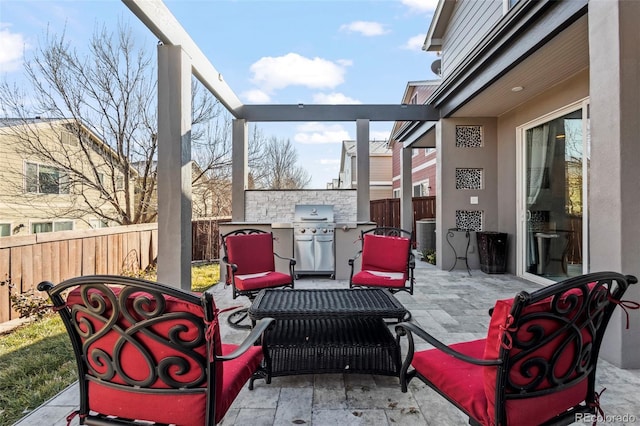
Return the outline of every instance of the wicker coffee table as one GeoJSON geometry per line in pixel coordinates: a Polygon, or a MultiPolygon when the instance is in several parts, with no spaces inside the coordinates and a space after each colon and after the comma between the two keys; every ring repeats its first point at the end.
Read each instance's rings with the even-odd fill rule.
{"type": "Polygon", "coordinates": [[[257,296],[248,312],[253,322],[266,317],[276,318],[275,324],[265,333],[264,342],[267,349],[264,368],[261,374],[253,379],[263,377],[270,383],[270,377],[303,374],[328,373],[364,373],[397,376],[400,368],[400,351],[399,346],[384,319],[402,320],[409,313],[387,289],[339,289],[299,290],[265,289],[257,296]]]}

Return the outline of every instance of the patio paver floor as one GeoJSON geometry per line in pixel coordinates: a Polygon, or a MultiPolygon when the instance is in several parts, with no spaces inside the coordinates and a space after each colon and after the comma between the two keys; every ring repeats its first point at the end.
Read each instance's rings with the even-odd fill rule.
{"type": "MultiPolygon", "coordinates": [[[[321,374],[273,378],[270,385],[258,379],[252,392],[245,386],[221,423],[226,426],[237,425],[265,426],[301,424],[317,426],[332,425],[403,425],[468,425],[468,419],[448,402],[417,379],[411,382],[407,393],[401,393],[397,378],[357,374],[321,374]]],[[[512,297],[520,290],[534,291],[539,285],[508,275],[489,275],[475,269],[470,277],[465,270],[443,271],[423,262],[418,262],[416,268],[416,284],[413,296],[401,292],[397,297],[413,315],[413,320],[445,343],[451,343],[485,337],[489,321],[488,311],[498,299],[512,297]]],[[[640,370],[622,370],[601,359],[599,366],[597,390],[607,389],[599,399],[606,416],[633,416],[635,423],[640,423],[640,370]]],[[[77,385],[73,385],[19,421],[14,426],[66,425],[66,416],[78,407],[77,385]]],[[[348,288],[348,281],[304,277],[296,282],[296,288],[348,288]]],[[[219,308],[249,303],[246,298],[231,299],[231,290],[220,285],[215,288],[215,299],[219,308]]],[[[222,338],[224,342],[239,343],[246,335],[248,331],[231,329],[226,323],[226,314],[223,314],[222,338]]],[[[598,424],[621,425],[626,423],[612,421],[598,424]]],[[[77,416],[71,424],[78,425],[77,416]]]]}

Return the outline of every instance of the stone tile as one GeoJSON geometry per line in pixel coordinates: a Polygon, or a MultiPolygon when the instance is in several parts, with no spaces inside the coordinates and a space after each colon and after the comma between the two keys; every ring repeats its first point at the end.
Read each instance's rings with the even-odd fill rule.
{"type": "Polygon", "coordinates": [[[281,387],[272,385],[266,385],[263,380],[262,384],[255,382],[253,390],[249,390],[247,385],[244,387],[235,400],[230,408],[251,408],[272,409],[276,408],[280,397],[281,387]]]}
{"type": "Polygon", "coordinates": [[[278,406],[276,411],[274,424],[290,425],[293,424],[310,424],[312,411],[314,390],[312,386],[304,389],[296,388],[285,388],[281,390],[278,406]]]}
{"type": "Polygon", "coordinates": [[[270,426],[275,425],[275,419],[276,409],[266,409],[244,408],[238,411],[238,415],[234,418],[234,423],[228,423],[228,425],[265,426],[270,426]]]}
{"type": "Polygon", "coordinates": [[[316,375],[314,384],[313,405],[313,410],[332,409],[348,409],[344,378],[343,374],[327,374],[325,375],[316,375]]]}
{"type": "Polygon", "coordinates": [[[389,425],[385,410],[380,409],[364,410],[336,410],[325,409],[313,411],[312,424],[320,426],[325,425],[356,426],[369,426],[374,425],[378,426],[389,425]]]}

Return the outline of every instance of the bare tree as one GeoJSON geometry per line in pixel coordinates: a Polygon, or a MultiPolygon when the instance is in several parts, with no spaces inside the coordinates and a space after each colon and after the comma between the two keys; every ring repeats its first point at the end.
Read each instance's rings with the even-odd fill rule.
{"type": "Polygon", "coordinates": [[[271,137],[265,142],[259,158],[254,165],[254,178],[255,186],[259,188],[270,189],[300,189],[306,187],[312,179],[305,169],[297,164],[297,152],[294,146],[289,139],[285,140],[279,139],[275,137],[271,137]]]}
{"type": "MultiPolygon", "coordinates": [[[[62,210],[52,211],[50,215],[81,218],[88,215],[119,224],[132,224],[156,221],[157,99],[155,63],[148,52],[136,46],[129,27],[121,22],[114,34],[103,28],[96,31],[89,41],[88,53],[83,55],[66,42],[64,33],[60,36],[47,34],[25,66],[25,72],[29,88],[28,92],[4,80],[0,85],[0,103],[4,116],[13,118],[12,126],[2,126],[3,132],[9,132],[24,157],[40,161],[58,173],[57,179],[65,183],[65,191],[73,201],[62,210]],[[38,115],[51,125],[49,132],[41,132],[42,121],[32,120],[38,115]],[[58,139],[52,148],[51,134],[58,139]],[[70,133],[73,143],[65,143],[70,133]]],[[[195,182],[220,172],[223,176],[228,165],[229,146],[225,129],[226,120],[217,101],[198,84],[194,84],[192,128],[194,156],[199,164],[200,175],[194,175],[195,182]]],[[[41,206],[43,197],[22,190],[21,202],[41,206]]]]}

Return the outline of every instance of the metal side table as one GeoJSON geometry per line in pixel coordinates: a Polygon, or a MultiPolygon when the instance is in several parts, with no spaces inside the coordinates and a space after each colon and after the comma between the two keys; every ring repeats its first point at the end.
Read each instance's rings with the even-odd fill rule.
{"type": "Polygon", "coordinates": [[[466,229],[453,228],[449,228],[446,235],[446,239],[454,254],[455,259],[454,263],[449,270],[449,272],[453,270],[456,266],[459,261],[464,261],[468,273],[471,277],[471,271],[468,262],[468,253],[470,245],[470,230],[466,229]],[[454,245],[452,244],[451,239],[455,237],[457,233],[463,233],[467,241],[465,250],[464,255],[458,255],[454,245]]]}

